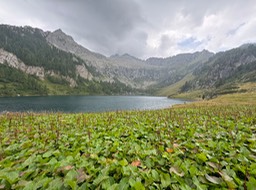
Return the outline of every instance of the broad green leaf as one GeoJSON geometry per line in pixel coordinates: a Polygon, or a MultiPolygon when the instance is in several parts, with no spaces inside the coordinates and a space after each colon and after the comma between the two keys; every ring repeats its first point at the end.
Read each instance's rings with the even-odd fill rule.
{"type": "Polygon", "coordinates": [[[248,190],[255,190],[256,184],[256,179],[252,177],[250,177],[248,182],[246,183],[248,190]]]}
{"type": "Polygon", "coordinates": [[[86,174],[82,168],[81,168],[77,170],[77,174],[78,172],[76,179],[77,177],[77,183],[81,183],[85,181],[87,181],[85,180],[90,178],[90,176],[86,174]]]}
{"type": "Polygon", "coordinates": [[[130,178],[129,181],[130,186],[133,187],[136,182],[133,178],[130,178]]]}
{"type": "Polygon", "coordinates": [[[90,187],[88,183],[86,182],[84,183],[77,189],[82,190],[90,190],[90,187]]]}
{"type": "Polygon", "coordinates": [[[22,172],[19,174],[20,178],[27,180],[31,175],[32,174],[36,171],[33,169],[27,169],[29,170],[24,170],[26,171],[22,172]]]}
{"type": "Polygon", "coordinates": [[[181,184],[179,187],[179,189],[184,190],[191,190],[191,187],[186,184],[181,184]]]}
{"type": "Polygon", "coordinates": [[[59,190],[63,189],[63,183],[61,179],[59,178],[57,178],[55,179],[49,183],[49,185],[48,189],[51,190],[59,190]]]}
{"type": "Polygon", "coordinates": [[[216,177],[214,176],[210,176],[207,174],[205,174],[205,178],[212,183],[217,184],[221,184],[222,182],[221,178],[216,177]]]}
{"type": "Polygon", "coordinates": [[[139,181],[137,182],[135,182],[132,187],[136,190],[145,190],[145,188],[141,182],[139,181]]]}
{"type": "Polygon", "coordinates": [[[22,189],[25,190],[32,190],[37,189],[35,187],[35,183],[31,182],[28,182],[24,188],[22,189]]]}
{"type": "Polygon", "coordinates": [[[197,189],[198,190],[207,190],[207,186],[203,184],[200,183],[196,176],[193,176],[193,183],[196,185],[197,189]]]}
{"type": "Polygon", "coordinates": [[[207,162],[207,164],[213,168],[218,170],[220,167],[220,165],[216,163],[212,162],[207,162]]]}
{"type": "Polygon", "coordinates": [[[23,167],[29,166],[33,163],[36,156],[34,155],[31,156],[27,159],[25,161],[22,165],[23,165],[23,167]]]}
{"type": "Polygon", "coordinates": [[[18,171],[11,171],[13,172],[9,172],[5,173],[5,179],[11,184],[13,184],[18,181],[19,177],[19,175],[18,171]]]}
{"type": "Polygon", "coordinates": [[[256,163],[252,163],[250,166],[250,170],[251,174],[256,175],[256,163]]]}
{"type": "Polygon", "coordinates": [[[51,178],[45,177],[44,178],[37,182],[35,186],[35,188],[40,189],[38,188],[46,189],[46,188],[52,180],[51,178]]]}
{"type": "Polygon", "coordinates": [[[145,163],[144,161],[145,165],[149,168],[152,168],[154,165],[153,161],[149,158],[146,158],[145,163]]]}
{"type": "Polygon", "coordinates": [[[119,190],[119,184],[115,183],[116,184],[111,185],[107,190],[119,190]]]}
{"type": "Polygon", "coordinates": [[[190,176],[195,176],[197,174],[198,170],[195,165],[191,165],[189,168],[189,173],[192,175],[190,176]]]}
{"type": "Polygon", "coordinates": [[[118,186],[118,189],[121,190],[125,190],[129,188],[129,178],[123,178],[120,182],[118,186]]]}
{"type": "Polygon", "coordinates": [[[237,188],[237,186],[233,180],[229,175],[226,175],[228,174],[223,171],[219,172],[219,174],[223,177],[221,178],[225,181],[229,188],[233,189],[237,188]]]}
{"type": "Polygon", "coordinates": [[[55,150],[55,152],[54,150],[52,154],[56,157],[60,156],[61,154],[62,153],[58,150],[55,150]]]}
{"type": "Polygon", "coordinates": [[[204,162],[206,162],[208,159],[204,153],[201,153],[196,155],[198,159],[199,159],[204,162]]]}
{"type": "Polygon", "coordinates": [[[93,182],[93,184],[97,186],[98,185],[104,180],[108,179],[109,177],[110,176],[99,175],[93,182]]]}
{"type": "Polygon", "coordinates": [[[101,185],[102,189],[107,189],[112,186],[115,182],[115,181],[113,177],[109,177],[109,178],[102,181],[101,185]]]}
{"type": "Polygon", "coordinates": [[[152,176],[154,180],[155,181],[159,181],[160,179],[160,177],[157,171],[156,170],[152,170],[152,176]]]}
{"type": "Polygon", "coordinates": [[[54,165],[59,162],[57,160],[56,158],[52,158],[48,163],[50,165],[54,165]]]}
{"type": "Polygon", "coordinates": [[[47,158],[51,156],[52,156],[52,151],[47,151],[47,152],[43,154],[43,158],[47,158]]]}
{"type": "Polygon", "coordinates": [[[183,177],[185,174],[181,169],[175,166],[174,166],[169,169],[170,173],[174,173],[180,177],[183,177]]]}
{"type": "Polygon", "coordinates": [[[78,174],[73,168],[72,170],[68,171],[68,172],[65,177],[65,180],[73,180],[77,178],[78,174]]]}
{"type": "Polygon", "coordinates": [[[120,161],[119,160],[119,164],[122,166],[127,166],[128,164],[128,163],[126,159],[124,159],[120,161]]]}
{"type": "Polygon", "coordinates": [[[77,186],[76,181],[72,180],[65,180],[65,183],[73,189],[71,190],[76,190],[77,188],[77,186]]]}
{"type": "Polygon", "coordinates": [[[161,183],[163,188],[164,188],[168,187],[171,183],[170,175],[167,173],[163,173],[159,176],[161,176],[161,183]]]}

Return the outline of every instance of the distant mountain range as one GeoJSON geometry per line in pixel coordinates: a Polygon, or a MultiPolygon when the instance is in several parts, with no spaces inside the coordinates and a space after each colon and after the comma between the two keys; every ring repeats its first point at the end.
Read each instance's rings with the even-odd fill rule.
{"type": "Polygon", "coordinates": [[[29,27],[20,27],[5,25],[0,25],[0,96],[35,95],[102,94],[154,94],[174,96],[181,93],[187,93],[193,91],[199,91],[207,96],[212,96],[217,94],[234,92],[237,84],[247,82],[256,82],[256,48],[255,44],[247,44],[231,50],[215,54],[206,50],[200,52],[181,54],[175,56],[164,58],[157,58],[153,57],[146,60],[142,60],[127,54],[108,57],[91,51],[76,43],[71,36],[69,36],[59,29],[53,32],[46,32],[40,29],[29,27]]]}

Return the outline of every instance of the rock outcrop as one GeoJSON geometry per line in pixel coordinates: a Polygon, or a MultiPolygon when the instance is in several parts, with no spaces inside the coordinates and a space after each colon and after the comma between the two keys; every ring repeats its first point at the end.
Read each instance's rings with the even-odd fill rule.
{"type": "Polygon", "coordinates": [[[6,51],[2,49],[0,49],[0,64],[6,64],[11,67],[15,68],[24,72],[30,75],[34,75],[38,77],[42,80],[44,80],[45,75],[45,71],[43,67],[29,66],[26,65],[13,54],[6,51]]]}
{"type": "MultiPolygon", "coordinates": [[[[19,70],[22,71],[27,74],[37,76],[39,79],[44,80],[46,76],[50,76],[59,77],[67,81],[70,85],[70,87],[74,87],[78,85],[77,84],[76,82],[73,78],[66,76],[61,76],[57,73],[53,71],[45,71],[44,67],[29,66],[25,64],[20,60],[13,54],[2,49],[0,49],[0,64],[5,64],[11,67],[19,70]]],[[[76,69],[77,71],[77,75],[79,75],[83,78],[90,80],[92,79],[92,76],[85,67],[84,65],[77,65],[76,69]]]]}

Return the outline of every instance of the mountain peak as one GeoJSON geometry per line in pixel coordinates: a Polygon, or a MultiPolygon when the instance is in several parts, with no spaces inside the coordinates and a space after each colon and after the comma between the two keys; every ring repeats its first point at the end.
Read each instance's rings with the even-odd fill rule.
{"type": "Polygon", "coordinates": [[[135,59],[139,59],[127,53],[124,54],[120,57],[128,58],[131,59],[129,58],[135,59]]]}
{"type": "Polygon", "coordinates": [[[47,37],[48,42],[52,42],[50,43],[63,50],[64,50],[66,45],[71,44],[73,47],[73,45],[77,45],[76,44],[73,38],[65,33],[60,29],[58,29],[53,32],[49,33],[49,35],[47,37]]]}
{"type": "Polygon", "coordinates": [[[140,59],[131,55],[127,53],[125,53],[121,55],[117,54],[111,55],[110,58],[115,59],[120,59],[133,60],[142,61],[140,59]]]}
{"type": "Polygon", "coordinates": [[[60,29],[58,29],[53,32],[54,33],[59,33],[66,34],[60,29]]]}
{"type": "Polygon", "coordinates": [[[53,32],[51,33],[54,35],[58,36],[60,39],[60,37],[63,38],[68,38],[73,41],[73,38],[65,33],[60,29],[58,29],[53,32]]]}

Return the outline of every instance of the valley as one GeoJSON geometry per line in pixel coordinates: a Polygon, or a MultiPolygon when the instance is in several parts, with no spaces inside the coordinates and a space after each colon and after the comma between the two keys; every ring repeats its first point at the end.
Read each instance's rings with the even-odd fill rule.
{"type": "Polygon", "coordinates": [[[187,0],[181,1],[115,0],[53,1],[18,0],[12,1],[0,0],[0,186],[0,190],[166,190],[256,190],[256,38],[255,34],[256,22],[256,1],[219,1],[187,0]]]}
{"type": "Polygon", "coordinates": [[[220,52],[215,54],[206,50],[200,52],[179,54],[175,56],[163,58],[152,57],[144,60],[134,57],[128,54],[120,55],[115,55],[108,57],[91,51],[76,43],[71,36],[67,35],[60,29],[53,32],[46,32],[40,29],[27,26],[25,27],[19,27],[7,25],[0,25],[0,62],[1,66],[0,85],[1,90],[0,96],[55,95],[91,95],[95,94],[100,95],[115,95],[142,94],[157,95],[175,97],[181,97],[197,99],[204,97],[210,99],[221,94],[239,92],[239,85],[249,82],[255,83],[255,74],[256,48],[255,44],[247,44],[224,52],[220,52]],[[6,74],[9,72],[15,73],[21,78],[6,74]],[[28,83],[31,85],[23,85],[28,83]]]}

